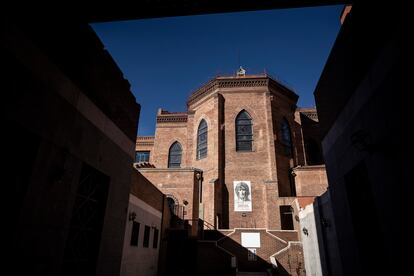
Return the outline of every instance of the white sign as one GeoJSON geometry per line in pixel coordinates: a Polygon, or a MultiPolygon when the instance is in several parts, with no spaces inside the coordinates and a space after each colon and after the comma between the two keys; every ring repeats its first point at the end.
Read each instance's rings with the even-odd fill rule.
{"type": "Polygon", "coordinates": [[[243,247],[250,248],[260,248],[260,233],[258,232],[242,232],[241,235],[241,243],[243,247]]]}
{"type": "Polygon", "coordinates": [[[240,212],[251,212],[252,210],[251,184],[250,181],[234,181],[234,210],[240,212]]]}

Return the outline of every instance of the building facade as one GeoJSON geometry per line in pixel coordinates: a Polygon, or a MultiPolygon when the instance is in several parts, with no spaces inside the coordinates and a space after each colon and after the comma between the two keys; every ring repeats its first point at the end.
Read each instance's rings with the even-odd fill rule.
{"type": "MultiPolygon", "coordinates": [[[[172,175],[174,171],[187,170],[192,167],[202,171],[202,183],[196,196],[199,200],[198,214],[186,214],[190,217],[202,219],[205,229],[249,229],[254,232],[256,228],[263,230],[266,237],[266,231],[277,230],[293,231],[297,234],[298,224],[294,217],[293,201],[300,196],[318,196],[326,190],[327,183],[322,158],[316,110],[311,108],[301,109],[296,106],[298,96],[290,89],[268,75],[246,75],[242,73],[236,76],[224,77],[217,77],[201,87],[190,96],[187,103],[188,108],[187,112],[170,112],[158,109],[155,137],[138,137],[136,146],[137,162],[143,163],[147,162],[149,167],[156,168],[138,169],[144,176],[149,178],[163,193],[173,195],[178,203],[189,201],[196,205],[192,198],[184,198],[177,188],[187,182],[176,173],[172,175]],[[170,170],[171,177],[154,177],[158,170],[160,175],[170,170]]],[[[279,250],[269,249],[262,256],[266,261],[279,250]]],[[[244,234],[235,230],[239,240],[244,234]]],[[[190,177],[189,182],[195,181],[190,177]]],[[[189,187],[195,186],[190,182],[189,187]]]]}

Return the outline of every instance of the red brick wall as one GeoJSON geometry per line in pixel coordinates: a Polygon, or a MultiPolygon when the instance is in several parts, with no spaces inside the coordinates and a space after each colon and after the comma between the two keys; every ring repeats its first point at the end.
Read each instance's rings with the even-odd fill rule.
{"type": "Polygon", "coordinates": [[[185,207],[186,214],[183,219],[197,219],[198,217],[199,207],[197,203],[199,199],[198,196],[198,183],[196,176],[197,171],[193,169],[170,169],[144,168],[139,170],[140,173],[157,188],[166,195],[173,195],[177,199],[179,204],[182,206],[185,199],[189,204],[185,207]]]}
{"type": "Polygon", "coordinates": [[[302,276],[306,275],[304,263],[302,244],[297,242],[293,243],[290,243],[287,249],[280,253],[275,256],[278,264],[278,275],[289,275],[302,276]]]}
{"type": "MultiPolygon", "coordinates": [[[[187,123],[183,122],[172,123],[171,121],[166,123],[157,123],[156,131],[155,135],[154,148],[157,150],[153,152],[151,161],[155,166],[157,168],[167,168],[168,164],[169,150],[172,144],[176,141],[180,143],[182,148],[182,152],[184,153],[188,151],[187,140],[187,123]]],[[[183,154],[181,161],[181,168],[185,168],[190,166],[185,154],[183,154]]]]}
{"type": "Polygon", "coordinates": [[[328,185],[325,166],[323,165],[318,165],[314,166],[308,166],[298,167],[293,170],[295,177],[295,182],[296,186],[297,196],[318,196],[322,194],[326,191],[328,185]]]}
{"type": "Polygon", "coordinates": [[[192,167],[198,168],[203,170],[203,177],[204,179],[202,191],[202,200],[204,211],[204,220],[210,224],[215,225],[217,211],[215,209],[216,204],[215,191],[216,181],[219,177],[218,167],[218,162],[219,158],[218,153],[219,141],[219,113],[218,109],[219,99],[217,96],[206,99],[203,99],[202,102],[197,102],[188,107],[193,113],[191,122],[192,124],[191,128],[193,131],[188,136],[188,140],[191,141],[192,148],[191,149],[189,158],[192,167]],[[196,156],[197,146],[197,133],[199,124],[203,118],[206,122],[208,127],[208,136],[207,155],[205,158],[197,160],[196,156]]]}
{"type": "Polygon", "coordinates": [[[223,235],[229,235],[218,241],[218,245],[236,256],[237,260],[238,269],[242,271],[251,271],[260,270],[266,267],[271,267],[270,258],[272,256],[286,248],[286,253],[281,254],[280,259],[280,263],[288,267],[290,266],[289,271],[295,270],[299,265],[300,260],[302,260],[301,265],[303,265],[303,257],[301,251],[301,246],[296,246],[298,245],[288,247],[288,241],[293,240],[297,240],[297,232],[293,231],[274,231],[268,232],[263,229],[235,229],[235,232],[222,231],[223,235]],[[260,233],[260,248],[256,248],[257,261],[248,261],[248,250],[241,245],[241,232],[249,232],[260,233]],[[298,261],[295,264],[294,261],[298,261]]]}
{"type": "Polygon", "coordinates": [[[163,213],[163,193],[159,190],[144,176],[140,172],[133,168],[131,183],[131,189],[130,193],[134,195],[157,210],[163,213]]]}

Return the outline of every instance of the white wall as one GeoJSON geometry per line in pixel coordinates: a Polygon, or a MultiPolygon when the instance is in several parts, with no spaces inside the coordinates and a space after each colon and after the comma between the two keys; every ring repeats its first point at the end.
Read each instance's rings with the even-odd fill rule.
{"type": "Polygon", "coordinates": [[[306,275],[311,276],[318,276],[323,275],[322,272],[318,241],[317,231],[315,222],[315,218],[313,204],[309,204],[303,209],[299,211],[300,226],[300,230],[302,239],[303,246],[306,275]],[[304,229],[308,230],[306,235],[304,229]]]}
{"type": "Polygon", "coordinates": [[[134,246],[130,245],[132,228],[133,222],[127,218],[125,233],[123,253],[120,276],[153,276],[157,275],[158,259],[160,242],[162,213],[131,194],[130,193],[129,206],[127,214],[128,216],[132,211],[136,213],[135,221],[140,223],[138,246],[134,246]],[[148,248],[144,247],[143,246],[144,233],[145,225],[152,227],[153,225],[158,231],[158,244],[157,249],[153,248],[154,231],[151,227],[150,234],[149,244],[148,248]]]}

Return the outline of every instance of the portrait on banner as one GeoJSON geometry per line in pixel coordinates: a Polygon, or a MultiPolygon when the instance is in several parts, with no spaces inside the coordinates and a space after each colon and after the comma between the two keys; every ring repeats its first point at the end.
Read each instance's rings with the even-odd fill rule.
{"type": "Polygon", "coordinates": [[[234,181],[234,209],[235,211],[244,212],[251,212],[252,210],[252,200],[251,189],[251,185],[250,181],[234,181]]]}

